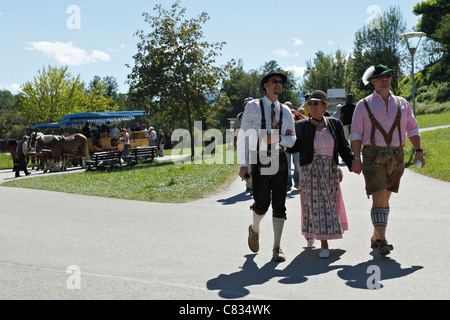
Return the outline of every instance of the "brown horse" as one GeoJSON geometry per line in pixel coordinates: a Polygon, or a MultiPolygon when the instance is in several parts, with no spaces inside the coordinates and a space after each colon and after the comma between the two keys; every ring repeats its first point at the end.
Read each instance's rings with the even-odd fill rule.
{"type": "Polygon", "coordinates": [[[77,133],[67,137],[61,136],[47,136],[40,133],[33,133],[31,137],[31,144],[35,145],[37,153],[44,148],[51,149],[55,160],[63,159],[63,169],[65,169],[65,161],[69,155],[74,156],[80,156],[88,160],[90,159],[87,139],[84,135],[77,133]]]}

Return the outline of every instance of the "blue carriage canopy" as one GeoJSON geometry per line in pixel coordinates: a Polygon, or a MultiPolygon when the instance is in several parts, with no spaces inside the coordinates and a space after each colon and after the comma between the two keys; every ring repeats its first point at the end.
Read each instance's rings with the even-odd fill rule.
{"type": "Polygon", "coordinates": [[[141,116],[148,115],[148,112],[144,111],[119,111],[115,112],[96,112],[80,113],[68,115],[63,117],[63,121],[59,122],[53,123],[38,124],[31,127],[32,130],[41,129],[58,129],[72,127],[82,127],[86,122],[93,123],[99,125],[108,122],[118,122],[134,120],[136,116],[141,116]]]}

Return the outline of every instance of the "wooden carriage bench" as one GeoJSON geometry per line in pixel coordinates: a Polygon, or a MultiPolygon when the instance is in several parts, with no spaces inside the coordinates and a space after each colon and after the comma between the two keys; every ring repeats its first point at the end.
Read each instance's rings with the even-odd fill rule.
{"type": "Polygon", "coordinates": [[[121,165],[119,166],[122,167],[122,151],[118,150],[118,151],[97,152],[93,154],[90,160],[86,160],[86,170],[91,170],[92,166],[95,169],[99,170],[103,170],[107,167],[112,168],[117,165],[121,165]]]}
{"type": "Polygon", "coordinates": [[[140,147],[134,148],[130,151],[130,155],[124,157],[124,160],[129,164],[132,162],[137,163],[143,160],[148,159],[152,162],[156,156],[157,151],[157,147],[155,146],[150,146],[148,147],[140,147]]]}

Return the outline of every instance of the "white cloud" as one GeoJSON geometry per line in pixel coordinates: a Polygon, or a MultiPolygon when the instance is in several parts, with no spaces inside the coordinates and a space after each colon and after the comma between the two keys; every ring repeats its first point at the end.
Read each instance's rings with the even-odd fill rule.
{"type": "Polygon", "coordinates": [[[328,40],[328,45],[330,46],[334,45],[334,42],[330,40],[328,40]]]}
{"type": "Polygon", "coordinates": [[[18,92],[22,90],[22,86],[20,84],[16,84],[14,83],[6,86],[0,85],[0,90],[6,89],[7,90],[13,93],[13,94],[17,94],[18,92]]]}
{"type": "Polygon", "coordinates": [[[302,77],[306,71],[307,69],[306,67],[296,66],[298,65],[294,65],[283,69],[293,72],[296,75],[294,76],[302,77]]]}
{"type": "Polygon", "coordinates": [[[299,39],[295,38],[293,38],[291,39],[295,42],[293,42],[293,46],[299,46],[303,44],[303,41],[299,39]]]}
{"type": "Polygon", "coordinates": [[[25,49],[33,51],[35,50],[43,52],[46,55],[54,59],[61,64],[72,66],[78,66],[82,65],[96,62],[101,61],[106,62],[110,61],[111,57],[110,55],[102,51],[94,50],[89,54],[85,50],[75,47],[72,42],[65,43],[61,42],[52,42],[42,41],[36,42],[34,41],[28,44],[32,46],[25,49]]]}
{"type": "Polygon", "coordinates": [[[294,58],[299,56],[299,53],[290,53],[286,50],[282,49],[280,50],[278,50],[274,51],[274,54],[278,55],[276,56],[287,58],[294,57],[294,58]]]}

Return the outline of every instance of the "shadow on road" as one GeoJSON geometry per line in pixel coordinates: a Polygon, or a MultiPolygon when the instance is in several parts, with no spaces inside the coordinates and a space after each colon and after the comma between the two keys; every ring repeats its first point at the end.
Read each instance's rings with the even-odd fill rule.
{"type": "Polygon", "coordinates": [[[223,204],[221,205],[231,205],[235,204],[239,202],[244,202],[252,199],[252,197],[249,193],[243,192],[241,193],[236,195],[225,199],[221,199],[216,202],[223,204]]]}
{"type": "Polygon", "coordinates": [[[409,268],[402,269],[401,264],[390,258],[382,258],[376,253],[374,248],[371,254],[374,258],[372,259],[354,266],[345,266],[338,272],[338,276],[342,279],[347,281],[346,285],[353,288],[362,289],[370,289],[369,286],[376,287],[378,284],[378,289],[383,288],[382,283],[375,283],[375,281],[380,281],[404,277],[413,273],[416,271],[423,269],[423,266],[413,266],[409,268]],[[377,267],[379,271],[379,275],[375,275],[373,267],[377,267]],[[368,286],[368,281],[370,282],[368,286]]]}
{"type": "Polygon", "coordinates": [[[219,290],[219,296],[230,299],[242,298],[251,293],[246,287],[263,284],[274,278],[281,278],[279,282],[285,284],[297,284],[302,283],[308,280],[307,276],[317,275],[328,272],[339,267],[330,265],[339,260],[341,255],[346,252],[343,250],[330,250],[330,257],[327,259],[318,259],[318,250],[312,250],[308,249],[299,254],[284,270],[276,270],[278,263],[272,260],[268,262],[260,269],[254,261],[255,254],[245,255],[246,260],[240,271],[227,275],[221,274],[217,278],[207,281],[207,287],[210,290],[219,290]]]}
{"type": "MultiPolygon", "coordinates": [[[[376,253],[372,253],[374,259],[353,266],[345,265],[334,265],[346,251],[338,249],[331,249],[329,259],[318,259],[318,253],[319,249],[313,250],[309,249],[305,249],[283,270],[277,270],[278,263],[271,261],[260,267],[254,261],[256,254],[245,255],[245,261],[240,271],[230,274],[221,274],[217,277],[208,281],[206,285],[209,290],[217,290],[220,297],[228,299],[236,299],[245,297],[251,293],[249,287],[256,285],[261,285],[274,278],[280,278],[279,283],[288,285],[299,284],[308,281],[308,277],[320,275],[335,270],[340,269],[337,274],[341,279],[346,280],[346,285],[353,288],[369,290],[368,281],[371,281],[372,272],[368,272],[373,266],[377,266],[380,271],[379,278],[373,277],[377,281],[398,278],[409,275],[424,267],[418,266],[414,266],[410,268],[402,269],[400,264],[393,259],[380,257],[376,253]]],[[[381,283],[377,288],[382,288],[381,283]]]]}

